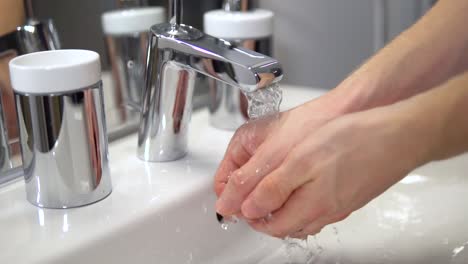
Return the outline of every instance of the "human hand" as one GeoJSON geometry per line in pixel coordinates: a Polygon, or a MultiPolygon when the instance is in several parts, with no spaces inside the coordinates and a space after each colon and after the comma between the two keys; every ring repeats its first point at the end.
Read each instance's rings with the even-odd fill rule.
{"type": "MultiPolygon", "coordinates": [[[[274,160],[275,168],[259,174],[253,172],[254,168],[261,168],[279,153],[277,149],[269,149],[270,145],[266,145],[261,156],[250,159],[239,171],[244,173],[240,176],[234,174],[228,183],[217,204],[218,212],[222,214],[236,212],[246,218],[251,226],[258,231],[281,238],[288,236],[302,238],[319,232],[324,226],[341,220],[373,199],[425,161],[426,155],[424,141],[421,132],[407,116],[396,110],[399,106],[391,106],[340,117],[330,121],[311,133],[299,135],[289,133],[287,139],[295,144],[285,153],[280,153],[281,160],[274,160]]],[[[283,123],[282,130],[291,132],[301,122],[283,123]]],[[[283,139],[272,134],[272,141],[283,139]]]]}
{"type": "Polygon", "coordinates": [[[234,135],[216,174],[214,188],[218,197],[223,194],[217,204],[217,211],[225,216],[238,215],[241,210],[241,203],[247,196],[264,177],[279,167],[289,152],[305,137],[336,116],[332,112],[331,107],[319,99],[282,113],[278,116],[272,116],[249,122],[240,128],[234,135]]]}

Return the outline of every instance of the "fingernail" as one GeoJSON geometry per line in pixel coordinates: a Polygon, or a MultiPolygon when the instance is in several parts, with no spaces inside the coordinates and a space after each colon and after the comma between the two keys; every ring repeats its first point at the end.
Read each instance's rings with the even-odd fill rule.
{"type": "Polygon", "coordinates": [[[216,216],[219,223],[222,223],[224,219],[224,218],[221,214],[217,213],[216,212],[216,216]]]}
{"type": "Polygon", "coordinates": [[[232,215],[235,213],[231,202],[225,198],[225,196],[224,194],[217,200],[216,205],[216,212],[220,214],[225,216],[228,215],[232,215]]]}

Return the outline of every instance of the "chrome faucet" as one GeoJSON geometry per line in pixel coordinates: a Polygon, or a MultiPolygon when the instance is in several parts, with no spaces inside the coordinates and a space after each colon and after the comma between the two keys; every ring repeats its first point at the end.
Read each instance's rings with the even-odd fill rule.
{"type": "Polygon", "coordinates": [[[224,82],[245,92],[251,92],[268,86],[281,80],[283,75],[283,70],[278,61],[272,58],[234,45],[226,41],[209,36],[190,26],[182,24],[182,0],[169,0],[170,12],[172,16],[170,23],[156,25],[151,28],[144,89],[143,94],[138,142],[138,155],[140,159],[147,161],[156,161],[160,162],[176,160],[181,158],[187,153],[187,136],[192,106],[191,102],[197,74],[202,74],[224,82]]]}

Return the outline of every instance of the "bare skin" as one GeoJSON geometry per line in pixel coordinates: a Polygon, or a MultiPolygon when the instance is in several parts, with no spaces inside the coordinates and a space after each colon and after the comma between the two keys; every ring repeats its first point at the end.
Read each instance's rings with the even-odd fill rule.
{"type": "Polygon", "coordinates": [[[339,221],[363,206],[407,175],[413,169],[433,160],[443,159],[468,151],[468,123],[465,119],[465,114],[468,110],[468,73],[463,73],[468,67],[468,32],[465,28],[465,15],[468,11],[468,0],[442,0],[422,19],[361,67],[334,90],[318,99],[281,114],[278,119],[270,118],[248,123],[237,131],[215,176],[215,190],[219,198],[216,205],[217,211],[223,215],[238,215],[246,219],[254,229],[276,237],[292,236],[301,238],[319,232],[325,225],[339,221]]]}

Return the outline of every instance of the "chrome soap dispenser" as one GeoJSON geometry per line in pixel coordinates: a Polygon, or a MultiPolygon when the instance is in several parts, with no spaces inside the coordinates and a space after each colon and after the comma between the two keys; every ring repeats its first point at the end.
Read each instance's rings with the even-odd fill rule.
{"type": "MultiPolygon", "coordinates": [[[[204,14],[204,28],[206,34],[228,41],[235,46],[246,48],[270,56],[272,51],[273,19],[275,15],[271,11],[253,8],[253,1],[245,0],[224,0],[223,9],[210,11],[204,14]]],[[[247,100],[243,94],[237,89],[233,89],[227,84],[213,79],[209,81],[210,89],[210,121],[211,125],[219,129],[234,130],[247,121],[248,117],[247,109],[248,107],[247,100]]]]}

